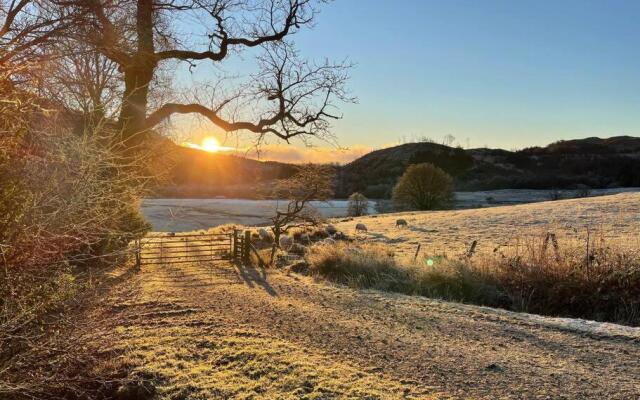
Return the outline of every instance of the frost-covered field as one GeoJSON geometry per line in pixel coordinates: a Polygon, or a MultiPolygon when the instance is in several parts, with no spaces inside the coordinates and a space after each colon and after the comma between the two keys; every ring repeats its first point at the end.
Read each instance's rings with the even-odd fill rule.
{"type": "MultiPolygon", "coordinates": [[[[269,222],[268,218],[273,215],[276,208],[286,206],[286,202],[271,200],[212,199],[145,199],[142,204],[142,211],[147,221],[151,223],[154,231],[188,231],[213,227],[229,223],[250,226],[264,225],[269,222]]],[[[456,192],[456,208],[460,209],[482,207],[488,207],[544,201],[549,199],[549,191],[543,190],[528,190],[511,189],[504,190],[473,192],[456,192]]],[[[347,200],[333,200],[327,203],[315,201],[314,205],[322,215],[328,218],[345,216],[347,212],[347,200]]],[[[638,192],[640,188],[623,188],[596,190],[592,191],[592,196],[625,192],[638,192]]],[[[376,214],[375,201],[371,201],[369,210],[370,214],[376,214]]],[[[569,191],[564,191],[562,197],[573,197],[576,193],[569,191]]]]}
{"type": "MultiPolygon", "coordinates": [[[[218,199],[145,199],[142,204],[142,211],[147,221],[151,223],[154,231],[189,231],[208,228],[226,224],[236,224],[248,226],[264,225],[269,222],[268,218],[273,216],[277,207],[286,207],[287,201],[265,200],[218,199]]],[[[333,200],[329,202],[313,202],[312,205],[326,218],[345,216],[347,211],[347,200],[333,200]]],[[[374,213],[373,203],[371,203],[370,212],[374,213]]]]}
{"type": "Polygon", "coordinates": [[[479,252],[491,252],[497,248],[514,248],[530,245],[530,239],[552,232],[556,234],[561,246],[569,240],[585,243],[588,234],[591,241],[600,240],[616,245],[640,249],[640,192],[595,197],[563,200],[487,208],[443,211],[395,213],[361,217],[350,220],[335,220],[335,225],[341,230],[349,234],[355,234],[355,223],[364,223],[368,229],[367,233],[357,235],[362,240],[391,244],[397,250],[406,254],[413,254],[420,243],[422,254],[445,254],[452,256],[463,254],[476,239],[479,252]],[[399,217],[407,220],[409,227],[396,229],[395,222],[399,217]]]}
{"type": "MultiPolygon", "coordinates": [[[[507,205],[521,204],[551,200],[551,191],[547,190],[511,189],[484,191],[466,192],[456,192],[456,208],[460,209],[507,205]]],[[[640,188],[614,188],[612,189],[591,189],[589,195],[592,196],[598,196],[622,193],[635,192],[639,192],[640,188]]],[[[574,190],[564,190],[558,192],[561,198],[566,199],[575,198],[580,196],[580,191],[574,190]]]]}

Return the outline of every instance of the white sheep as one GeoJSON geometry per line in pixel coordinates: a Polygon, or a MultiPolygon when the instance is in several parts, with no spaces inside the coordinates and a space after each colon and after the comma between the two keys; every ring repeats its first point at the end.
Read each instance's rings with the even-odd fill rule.
{"type": "Polygon", "coordinates": [[[293,238],[287,235],[281,235],[279,239],[279,244],[281,248],[288,251],[293,246],[294,242],[293,238]]]}
{"type": "Polygon", "coordinates": [[[407,227],[408,225],[407,221],[404,219],[397,219],[396,222],[396,227],[407,227]]]}
{"type": "Polygon", "coordinates": [[[366,232],[368,231],[366,225],[362,223],[358,223],[355,228],[356,232],[356,233],[361,232],[366,232]]]}
{"type": "Polygon", "coordinates": [[[288,251],[290,253],[301,255],[305,255],[304,254],[306,251],[306,247],[298,243],[294,243],[288,251]]]}
{"type": "Polygon", "coordinates": [[[268,242],[272,241],[272,239],[271,235],[266,229],[262,228],[260,228],[259,230],[258,228],[258,233],[261,239],[262,240],[268,242]]]}
{"type": "Polygon", "coordinates": [[[327,225],[325,229],[328,235],[333,235],[337,233],[337,228],[334,226],[330,224],[328,225],[327,225]]]}
{"type": "Polygon", "coordinates": [[[305,233],[300,235],[299,240],[301,243],[310,244],[311,242],[311,240],[308,234],[305,233]]]}

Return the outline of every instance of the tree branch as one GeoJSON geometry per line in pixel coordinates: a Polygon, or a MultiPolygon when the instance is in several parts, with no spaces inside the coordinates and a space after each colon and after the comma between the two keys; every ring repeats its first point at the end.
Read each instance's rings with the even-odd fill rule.
{"type": "Polygon", "coordinates": [[[209,50],[200,52],[196,51],[175,49],[163,51],[156,53],[156,58],[159,60],[171,59],[188,60],[201,60],[208,59],[214,61],[219,61],[225,58],[228,53],[229,46],[235,46],[256,47],[268,43],[281,41],[291,33],[292,28],[296,28],[311,21],[311,17],[305,19],[300,15],[303,9],[309,2],[309,0],[294,0],[290,4],[287,14],[282,27],[278,30],[274,27],[273,22],[275,12],[273,2],[270,9],[270,25],[273,31],[271,34],[261,33],[252,38],[248,37],[234,37],[230,38],[226,28],[224,26],[224,21],[223,14],[227,6],[216,4],[210,14],[216,20],[217,32],[209,36],[220,39],[219,48],[218,52],[209,50]]]}
{"type": "Polygon", "coordinates": [[[256,133],[272,133],[283,139],[287,140],[294,135],[280,133],[271,127],[284,118],[284,113],[278,113],[269,118],[261,119],[256,123],[246,122],[234,122],[228,121],[219,116],[217,112],[197,103],[187,104],[167,103],[147,117],[147,127],[152,128],[164,120],[175,114],[189,114],[194,113],[203,116],[219,127],[227,132],[245,130],[256,133]]]}

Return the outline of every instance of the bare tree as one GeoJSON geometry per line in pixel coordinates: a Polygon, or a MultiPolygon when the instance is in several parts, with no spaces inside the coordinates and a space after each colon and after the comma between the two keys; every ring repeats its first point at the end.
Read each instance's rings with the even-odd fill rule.
{"type": "Polygon", "coordinates": [[[369,201],[364,195],[358,192],[354,192],[348,199],[348,216],[359,216],[366,215],[368,212],[369,201]]]}
{"type": "Polygon", "coordinates": [[[317,225],[321,219],[316,209],[311,206],[311,201],[325,201],[330,199],[333,195],[332,183],[333,171],[329,166],[307,165],[302,167],[293,177],[279,181],[272,195],[279,199],[285,199],[289,202],[285,208],[277,209],[275,215],[272,219],[272,230],[274,234],[274,242],[269,263],[273,264],[274,256],[282,235],[287,233],[290,229],[317,225]]]}
{"type": "Polygon", "coordinates": [[[69,110],[81,112],[92,126],[96,126],[105,118],[110,120],[116,117],[122,92],[121,78],[117,64],[83,42],[71,39],[60,40],[56,45],[55,52],[57,56],[52,62],[51,72],[43,78],[42,92],[45,97],[54,100],[69,110]]]}
{"type": "Polygon", "coordinates": [[[311,24],[322,0],[158,0],[70,0],[66,2],[89,13],[84,28],[86,41],[95,46],[99,52],[117,64],[123,75],[124,84],[119,119],[127,145],[136,144],[143,133],[166,121],[174,114],[194,114],[204,117],[226,132],[249,131],[261,138],[265,135],[274,135],[285,140],[298,136],[315,136],[328,134],[328,121],[340,117],[333,106],[336,100],[350,100],[343,87],[347,77],[347,65],[324,62],[317,64],[300,60],[291,42],[287,39],[303,27],[311,24]],[[225,97],[207,103],[196,98],[164,102],[151,109],[150,94],[159,67],[166,62],[185,62],[193,69],[201,62],[220,63],[234,53],[249,49],[252,55],[259,50],[257,61],[260,71],[251,76],[252,85],[225,97]],[[188,36],[181,32],[186,20],[192,27],[188,36]]]}
{"type": "Polygon", "coordinates": [[[62,7],[50,1],[42,0],[0,0],[0,72],[3,76],[2,81],[4,85],[17,85],[32,81],[35,77],[39,77],[44,70],[42,63],[51,56],[51,47],[56,39],[74,24],[80,20],[81,11],[77,9],[62,7]],[[33,68],[36,64],[40,68],[33,68]]]}

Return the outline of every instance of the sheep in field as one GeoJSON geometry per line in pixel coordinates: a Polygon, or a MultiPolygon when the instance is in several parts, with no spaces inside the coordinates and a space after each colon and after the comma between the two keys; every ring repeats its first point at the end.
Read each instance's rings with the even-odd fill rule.
{"type": "Polygon", "coordinates": [[[367,232],[367,226],[362,223],[358,223],[355,228],[356,232],[356,233],[361,232],[367,232]]]}
{"type": "Polygon", "coordinates": [[[291,237],[287,235],[281,235],[279,239],[279,244],[281,248],[288,251],[292,247],[294,243],[294,239],[291,237]]]}
{"type": "Polygon", "coordinates": [[[330,224],[328,225],[327,225],[325,229],[328,235],[333,235],[337,233],[337,231],[336,227],[330,224]]]}
{"type": "Polygon", "coordinates": [[[407,227],[408,225],[407,221],[404,219],[397,219],[396,222],[396,227],[407,227]]]}
{"type": "Polygon", "coordinates": [[[260,239],[266,242],[271,242],[272,240],[271,234],[265,229],[263,228],[258,229],[258,231],[260,238],[260,239]]]}
{"type": "Polygon", "coordinates": [[[337,242],[333,239],[331,238],[327,238],[322,241],[325,245],[335,245],[336,243],[337,242]]]}

